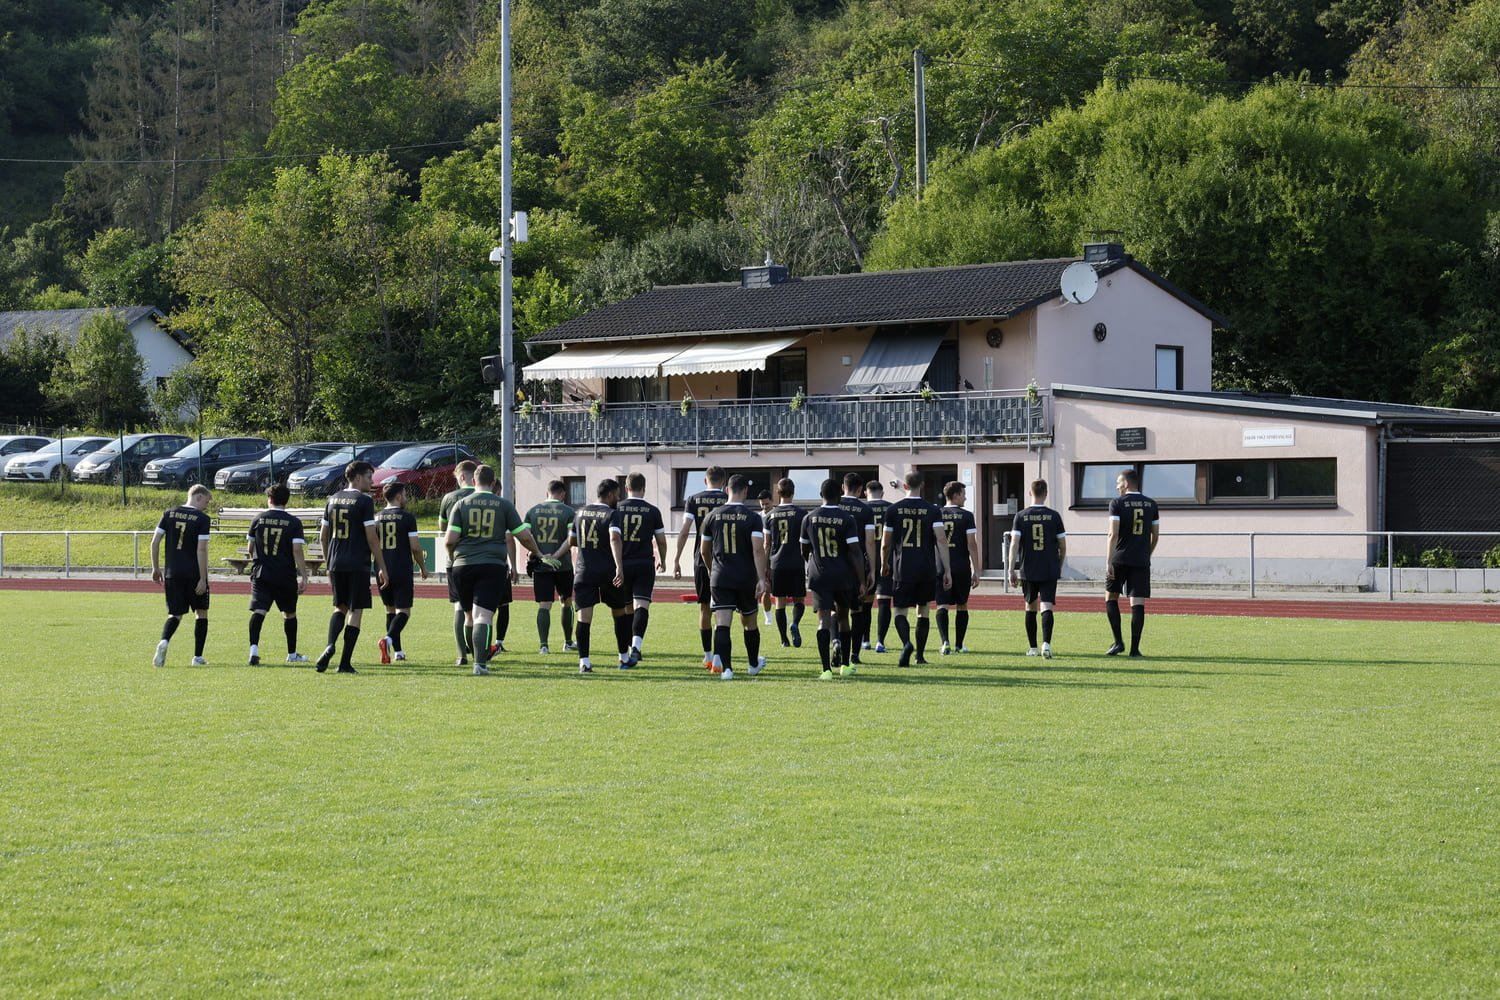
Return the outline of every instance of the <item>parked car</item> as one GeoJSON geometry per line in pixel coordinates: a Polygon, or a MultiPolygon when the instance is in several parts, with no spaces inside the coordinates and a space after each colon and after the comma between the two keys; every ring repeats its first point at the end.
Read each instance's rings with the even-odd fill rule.
{"type": "Polygon", "coordinates": [[[219,468],[267,456],[271,450],[271,443],[268,439],[256,437],[225,437],[221,438],[207,438],[190,442],[173,455],[147,463],[143,469],[142,482],[146,485],[173,488],[199,482],[210,482],[219,468]]]}
{"type": "Polygon", "coordinates": [[[73,469],[73,479],[79,482],[98,483],[138,482],[144,465],[153,460],[171,455],[193,441],[188,436],[173,434],[144,433],[128,435],[121,439],[114,439],[79,462],[73,469]]]}
{"type": "Polygon", "coordinates": [[[56,439],[43,436],[21,435],[6,435],[0,437],[0,462],[12,456],[36,451],[48,444],[56,444],[56,439]]]}
{"type": "Polygon", "coordinates": [[[309,496],[329,496],[345,487],[344,469],[349,462],[357,459],[369,462],[373,467],[378,467],[393,454],[410,444],[410,442],[390,441],[360,445],[335,453],[327,463],[302,468],[288,477],[287,484],[291,493],[309,496]]]}
{"type": "Polygon", "coordinates": [[[285,481],[290,474],[308,466],[328,462],[335,453],[352,447],[348,442],[320,442],[316,443],[284,445],[265,458],[221,468],[214,476],[214,488],[241,491],[262,490],[270,486],[274,477],[277,482],[285,481]]]}
{"type": "Polygon", "coordinates": [[[375,471],[373,479],[373,492],[376,497],[383,496],[386,484],[400,482],[407,484],[409,496],[415,498],[441,496],[456,486],[455,467],[460,461],[475,459],[474,453],[466,446],[454,443],[430,442],[408,446],[389,456],[375,471]]]}
{"type": "Polygon", "coordinates": [[[88,455],[107,445],[111,439],[99,436],[65,437],[59,445],[55,440],[39,450],[15,455],[7,460],[5,466],[5,479],[15,481],[31,481],[60,480],[66,471],[70,476],[74,467],[88,455]]]}

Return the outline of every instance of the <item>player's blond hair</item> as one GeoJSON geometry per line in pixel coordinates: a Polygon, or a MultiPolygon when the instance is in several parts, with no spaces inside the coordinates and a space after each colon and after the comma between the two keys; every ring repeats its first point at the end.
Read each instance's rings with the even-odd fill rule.
{"type": "Polygon", "coordinates": [[[195,484],[189,488],[187,496],[190,502],[200,496],[211,500],[212,495],[211,490],[207,487],[201,484],[195,484]]]}

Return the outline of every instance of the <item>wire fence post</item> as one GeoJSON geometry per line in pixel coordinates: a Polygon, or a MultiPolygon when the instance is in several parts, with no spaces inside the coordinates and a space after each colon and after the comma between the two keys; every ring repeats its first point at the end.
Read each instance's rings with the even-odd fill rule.
{"type": "Polygon", "coordinates": [[[0,576],[4,576],[4,533],[0,531],[0,576]]]}
{"type": "Polygon", "coordinates": [[[64,578],[70,578],[71,574],[71,532],[64,530],[64,578]]]}
{"type": "Polygon", "coordinates": [[[121,487],[122,506],[128,506],[128,500],[126,466],[126,458],[124,442],[124,430],[121,426],[118,436],[118,471],[121,487]]]}
{"type": "Polygon", "coordinates": [[[1394,601],[1395,555],[1393,544],[1394,534],[1389,531],[1386,536],[1387,578],[1387,596],[1389,601],[1394,601]]]}
{"type": "Polygon", "coordinates": [[[139,554],[139,547],[140,533],[138,529],[132,532],[133,549],[132,558],[132,579],[138,577],[140,565],[139,554]]]}

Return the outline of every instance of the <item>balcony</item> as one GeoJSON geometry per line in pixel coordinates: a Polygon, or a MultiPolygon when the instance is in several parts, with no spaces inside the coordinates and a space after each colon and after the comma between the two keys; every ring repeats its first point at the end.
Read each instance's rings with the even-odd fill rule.
{"type": "Polygon", "coordinates": [[[517,418],[516,448],[522,451],[560,453],[683,450],[700,454],[709,449],[744,448],[752,455],[757,447],[804,448],[850,447],[861,453],[867,448],[909,447],[913,453],[924,447],[960,447],[970,452],[976,445],[1026,446],[1051,444],[1050,396],[1044,393],[1032,401],[1025,392],[970,392],[877,396],[808,396],[794,412],[791,398],[695,401],[683,414],[680,401],[606,405],[594,420],[587,405],[540,405],[517,418]]]}

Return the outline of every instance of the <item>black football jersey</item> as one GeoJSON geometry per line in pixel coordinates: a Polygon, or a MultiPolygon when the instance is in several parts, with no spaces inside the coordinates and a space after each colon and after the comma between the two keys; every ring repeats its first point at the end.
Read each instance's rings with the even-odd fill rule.
{"type": "Polygon", "coordinates": [[[710,512],[700,526],[712,546],[711,583],[714,587],[741,589],[754,589],[758,576],[753,545],[754,538],[763,536],[763,520],[760,514],[741,503],[728,503],[710,512]]]}
{"type": "Polygon", "coordinates": [[[1013,521],[1013,531],[1020,539],[1020,560],[1017,568],[1019,577],[1031,581],[1047,581],[1059,579],[1061,573],[1058,540],[1066,536],[1060,512],[1042,505],[1035,505],[1022,510],[1013,521]]]}
{"type": "Polygon", "coordinates": [[[611,544],[611,532],[619,532],[619,517],[616,509],[600,502],[584,506],[576,511],[571,529],[574,547],[578,553],[578,568],[581,581],[597,584],[613,580],[616,570],[611,544]]]}
{"type": "Polygon", "coordinates": [[[765,517],[766,544],[770,565],[773,570],[794,570],[802,563],[801,542],[803,521],[806,515],[805,509],[786,502],[774,508],[765,517]]]}
{"type": "Polygon", "coordinates": [[[247,539],[254,544],[254,561],[250,577],[257,582],[285,585],[296,583],[297,575],[294,545],[306,543],[302,521],[285,510],[273,508],[259,513],[248,528],[247,539]]]}
{"type": "Polygon", "coordinates": [[[941,510],[934,505],[918,497],[907,497],[891,505],[885,514],[884,531],[891,531],[891,536],[885,540],[892,550],[892,575],[896,581],[924,581],[936,579],[936,527],[942,523],[941,510]]]}
{"type": "Polygon", "coordinates": [[[323,522],[329,526],[329,540],[327,556],[327,568],[332,571],[368,571],[372,558],[364,527],[374,522],[375,514],[373,498],[357,489],[346,489],[331,496],[326,504],[323,522]]]}
{"type": "Polygon", "coordinates": [[[1115,550],[1108,555],[1111,563],[1126,566],[1146,566],[1150,564],[1151,550],[1150,533],[1159,523],[1158,505],[1155,501],[1139,493],[1128,493],[1111,500],[1109,507],[1110,520],[1118,522],[1118,533],[1115,550]]]}
{"type": "Polygon", "coordinates": [[[376,531],[389,579],[394,582],[402,582],[412,577],[413,563],[411,552],[411,537],[420,531],[414,515],[402,508],[386,506],[376,514],[376,531]]]}
{"type": "Polygon", "coordinates": [[[694,560],[699,558],[698,554],[703,536],[702,529],[703,522],[713,510],[728,503],[728,495],[723,489],[710,488],[693,495],[686,500],[684,506],[684,513],[695,527],[694,540],[694,560]]]}
{"type": "Polygon", "coordinates": [[[941,508],[941,515],[946,531],[946,543],[948,547],[950,569],[955,577],[972,572],[969,548],[969,535],[977,531],[977,526],[973,513],[965,507],[948,505],[941,508]]]}
{"type": "Polygon", "coordinates": [[[656,563],[655,542],[658,534],[664,532],[664,521],[658,508],[642,498],[628,496],[618,502],[617,509],[619,516],[618,521],[622,537],[624,565],[633,567],[652,566],[656,563]]]}
{"type": "MultiPolygon", "coordinates": [[[[883,547],[884,541],[882,527],[884,523],[885,512],[892,506],[891,502],[882,498],[877,500],[869,500],[865,503],[871,510],[876,542],[876,556],[878,561],[883,558],[883,547]]],[[[877,561],[877,572],[880,563],[877,561]]]]}
{"type": "Polygon", "coordinates": [[[805,556],[809,584],[836,590],[857,588],[863,582],[857,570],[856,553],[863,553],[862,531],[854,516],[838,505],[823,505],[807,513],[802,520],[801,542],[805,556]]]}
{"type": "Polygon", "coordinates": [[[165,511],[156,528],[164,534],[165,557],[163,561],[163,573],[166,578],[198,579],[199,575],[198,546],[200,539],[205,540],[210,537],[212,522],[206,513],[190,506],[184,505],[165,511]]]}

